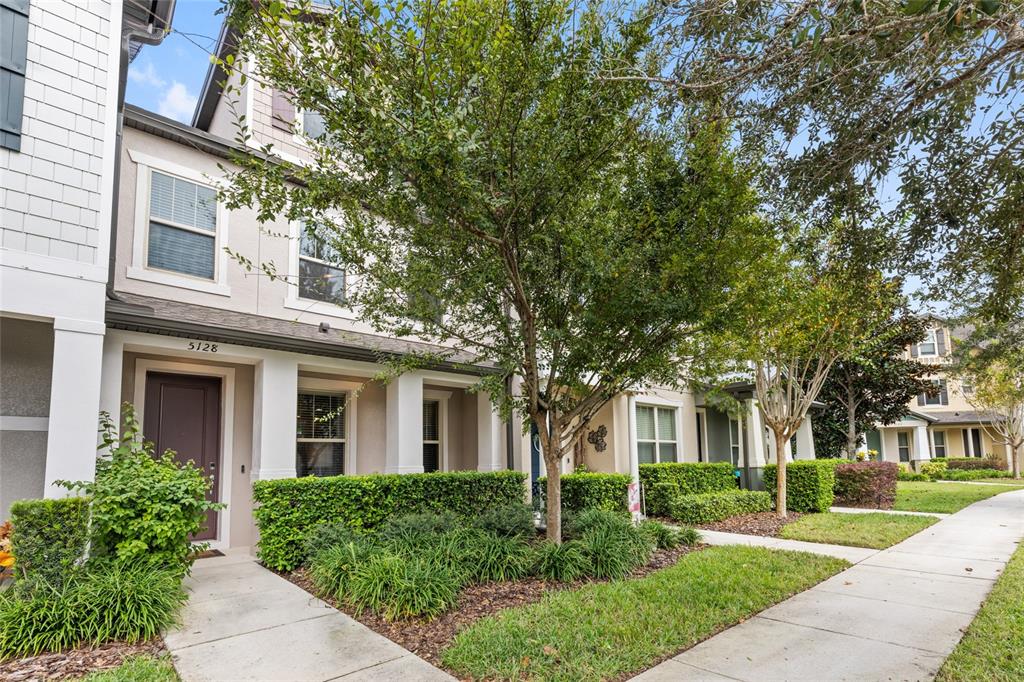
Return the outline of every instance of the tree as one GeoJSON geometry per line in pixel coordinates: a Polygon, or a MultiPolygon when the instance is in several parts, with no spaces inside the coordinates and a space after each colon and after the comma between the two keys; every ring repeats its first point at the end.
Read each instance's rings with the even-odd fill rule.
{"type": "MultiPolygon", "coordinates": [[[[734,280],[757,252],[763,229],[747,179],[724,150],[729,131],[715,125],[679,141],[655,116],[658,93],[645,82],[610,82],[598,76],[616,63],[652,69],[650,17],[620,13],[606,4],[571,3],[566,0],[489,0],[479,3],[384,0],[378,3],[340,2],[334,7],[236,2],[231,15],[240,28],[239,53],[228,67],[249,59],[261,79],[287,95],[300,110],[320,113],[325,133],[309,143],[315,158],[306,166],[287,166],[261,155],[239,156],[226,196],[230,206],[257,204],[262,221],[283,214],[324,234],[355,281],[347,304],[383,333],[434,340],[521,379],[522,391],[507,396],[498,376],[481,383],[506,416],[514,409],[537,427],[547,474],[547,534],[560,541],[560,461],[602,405],[619,392],[648,382],[675,383],[696,334],[718,327],[729,305],[734,280]]],[[[271,262],[258,265],[272,276],[282,276],[271,262]]]]}
{"type": "Polygon", "coordinates": [[[836,456],[844,450],[847,457],[853,458],[864,434],[878,424],[892,424],[904,416],[909,402],[917,395],[934,391],[933,385],[927,377],[933,369],[907,356],[906,347],[923,339],[927,324],[926,318],[909,313],[896,286],[892,303],[900,306],[882,320],[879,328],[870,331],[862,346],[851,356],[838,358],[822,387],[819,400],[826,406],[816,414],[813,424],[815,444],[819,456],[836,456]]]}
{"type": "MultiPolygon", "coordinates": [[[[996,443],[1003,444],[1009,451],[1012,474],[1015,479],[1021,478],[1022,459],[1024,455],[1024,348],[1018,346],[999,355],[999,361],[973,362],[969,359],[962,359],[957,371],[961,379],[971,386],[972,390],[965,393],[966,400],[986,418],[980,425],[996,443]]],[[[976,358],[982,353],[975,353],[976,358]]]]}
{"type": "Polygon", "coordinates": [[[609,78],[644,78],[664,85],[675,97],[687,120],[720,113],[737,121],[744,159],[763,168],[764,189],[774,191],[776,209],[826,223],[838,215],[887,224],[891,229],[892,268],[921,275],[931,286],[931,294],[982,320],[1001,323],[1024,320],[1024,154],[1024,100],[1019,95],[1024,63],[1024,2],[1001,0],[868,0],[848,2],[754,0],[742,3],[677,0],[667,3],[659,25],[676,52],[672,70],[642,73],[627,65],[609,72],[609,78]]]}

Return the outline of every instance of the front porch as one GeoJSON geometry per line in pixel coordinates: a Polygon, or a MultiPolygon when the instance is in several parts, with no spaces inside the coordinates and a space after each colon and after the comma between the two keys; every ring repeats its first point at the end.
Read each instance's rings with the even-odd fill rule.
{"type": "Polygon", "coordinates": [[[866,434],[866,442],[862,449],[878,451],[881,460],[908,464],[916,469],[922,462],[934,459],[971,457],[982,458],[991,455],[1007,457],[1005,462],[1009,465],[1009,454],[1005,445],[995,442],[983,426],[984,420],[973,413],[928,414],[923,412],[913,412],[894,424],[882,426],[866,434]]]}

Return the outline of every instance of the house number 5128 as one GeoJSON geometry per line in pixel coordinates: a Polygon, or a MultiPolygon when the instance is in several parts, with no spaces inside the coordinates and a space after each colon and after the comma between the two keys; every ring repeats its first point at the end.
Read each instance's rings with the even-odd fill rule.
{"type": "Polygon", "coordinates": [[[218,345],[215,343],[196,341],[189,341],[187,348],[188,350],[214,353],[218,352],[218,345]]]}

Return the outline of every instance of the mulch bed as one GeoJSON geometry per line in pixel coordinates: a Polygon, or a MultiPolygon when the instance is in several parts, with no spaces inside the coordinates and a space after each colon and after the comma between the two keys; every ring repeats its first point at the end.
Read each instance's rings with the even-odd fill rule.
{"type": "MultiPolygon", "coordinates": [[[[431,621],[409,620],[389,622],[368,610],[358,611],[348,605],[317,593],[305,569],[298,569],[282,576],[307,591],[320,597],[339,610],[436,666],[441,667],[441,653],[459,632],[480,619],[505,609],[539,602],[546,593],[566,589],[575,589],[591,582],[604,582],[595,580],[578,581],[573,583],[548,582],[534,577],[515,581],[471,585],[462,590],[456,607],[431,621]]],[[[704,547],[698,546],[656,551],[648,564],[633,571],[628,579],[636,579],[675,564],[683,555],[704,547]]]]}
{"type": "Polygon", "coordinates": [[[7,682],[22,682],[30,680],[61,680],[71,678],[78,678],[90,673],[117,667],[128,657],[143,655],[161,656],[167,653],[162,641],[158,638],[150,641],[132,644],[121,642],[108,643],[97,647],[82,648],[56,653],[51,653],[0,662],[0,680],[7,682]]]}
{"type": "Polygon", "coordinates": [[[702,529],[768,537],[777,537],[784,526],[797,520],[802,515],[794,512],[789,512],[786,519],[781,519],[773,512],[756,513],[736,516],[712,523],[702,524],[697,527],[702,529]]]}

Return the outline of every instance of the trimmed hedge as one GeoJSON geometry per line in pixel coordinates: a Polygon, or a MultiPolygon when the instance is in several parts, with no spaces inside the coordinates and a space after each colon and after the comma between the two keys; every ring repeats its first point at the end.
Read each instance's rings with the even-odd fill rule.
{"type": "Polygon", "coordinates": [[[81,497],[68,497],[59,499],[42,499],[24,500],[13,503],[10,509],[13,530],[11,535],[12,551],[16,561],[16,575],[44,577],[51,585],[59,586],[84,562],[89,532],[89,499],[81,497]]]}
{"type": "Polygon", "coordinates": [[[926,474],[903,471],[901,470],[898,474],[898,481],[911,482],[927,482],[931,480],[926,474]]]}
{"type": "Polygon", "coordinates": [[[523,502],[525,494],[525,474],[516,471],[476,472],[467,471],[419,474],[392,474],[357,476],[312,477],[258,481],[253,484],[254,516],[260,533],[258,556],[265,565],[276,570],[291,570],[303,562],[303,542],[309,530],[323,522],[342,523],[356,531],[372,530],[394,515],[424,512],[453,512],[463,517],[474,516],[487,509],[523,502]]]}
{"type": "Polygon", "coordinates": [[[976,457],[946,458],[939,461],[946,461],[948,470],[975,470],[988,469],[1004,470],[1007,468],[1005,458],[997,455],[990,455],[982,458],[976,457]]]}
{"type": "Polygon", "coordinates": [[[679,522],[691,524],[707,523],[738,515],[771,511],[773,507],[771,495],[764,491],[737,490],[691,495],[678,495],[669,502],[669,515],[679,522]]]}
{"type": "Polygon", "coordinates": [[[899,472],[897,463],[876,461],[842,463],[835,466],[835,497],[837,503],[855,506],[871,506],[881,509],[891,508],[895,500],[897,479],[899,472]]]}
{"type": "Polygon", "coordinates": [[[937,480],[957,481],[968,481],[992,478],[1012,478],[1012,473],[1003,470],[991,469],[982,469],[958,470],[950,469],[939,473],[936,477],[937,480]]]}
{"type": "MultiPolygon", "coordinates": [[[[786,506],[788,510],[799,512],[827,512],[834,502],[835,470],[838,460],[797,460],[786,464],[786,493],[787,501],[786,506]]],[[[777,465],[771,464],[764,468],[764,484],[774,500],[777,486],[777,465]]]]}
{"type": "MultiPolygon", "coordinates": [[[[626,511],[628,507],[628,486],[631,478],[625,474],[586,472],[580,472],[561,475],[561,487],[562,509],[573,512],[578,512],[587,509],[598,509],[608,511],[626,511]]],[[[538,487],[542,496],[546,496],[546,477],[538,478],[538,487]]]]}
{"type": "Polygon", "coordinates": [[[655,464],[640,464],[639,469],[639,477],[644,489],[649,493],[654,486],[661,483],[670,483],[675,484],[681,494],[700,494],[738,489],[737,479],[733,476],[734,468],[730,462],[707,463],[687,463],[671,462],[655,464]]]}

